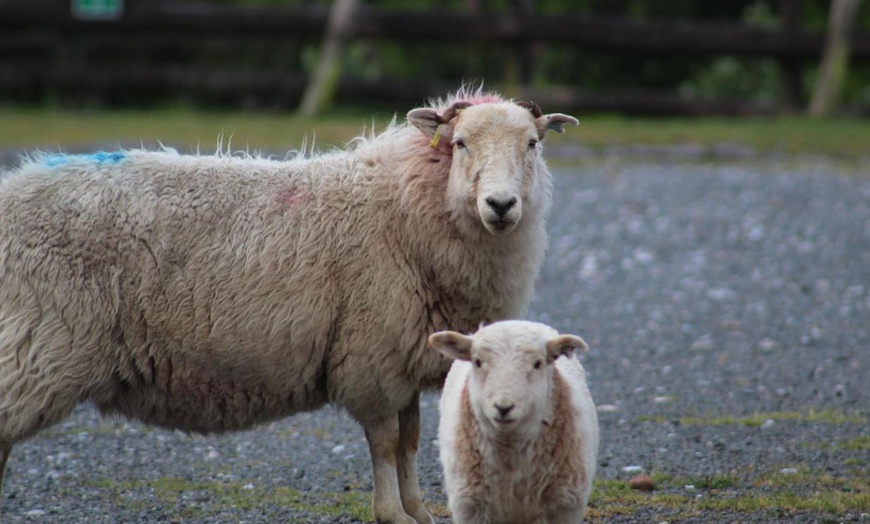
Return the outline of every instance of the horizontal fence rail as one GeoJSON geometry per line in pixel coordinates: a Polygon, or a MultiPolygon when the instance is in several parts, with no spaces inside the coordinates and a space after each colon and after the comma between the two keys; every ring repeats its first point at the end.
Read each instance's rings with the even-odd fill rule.
{"type": "MultiPolygon", "coordinates": [[[[88,91],[97,95],[128,90],[146,90],[170,95],[176,91],[233,97],[257,96],[291,105],[300,97],[307,78],[300,68],[292,70],[277,65],[236,68],[171,57],[174,47],[221,39],[231,51],[234,41],[243,41],[278,42],[290,37],[316,43],[324,34],[329,11],[322,6],[271,7],[164,1],[128,1],[128,9],[117,21],[74,20],[67,2],[0,2],[0,92],[14,98],[38,93],[88,91]],[[166,50],[164,60],[130,59],[130,49],[166,50]],[[87,49],[116,50],[117,56],[95,60],[88,56],[87,49]]],[[[796,63],[816,61],[821,55],[825,35],[794,28],[766,29],[736,23],[631,19],[579,13],[475,13],[443,9],[422,11],[394,10],[363,6],[355,13],[350,34],[356,38],[408,41],[490,42],[512,46],[547,43],[575,46],[582,50],[692,56],[723,55],[772,58],[793,69],[796,63]]],[[[782,109],[732,100],[696,100],[668,91],[632,90],[593,93],[571,86],[534,90],[521,87],[522,95],[533,94],[540,100],[557,102],[559,107],[655,114],[721,113],[725,114],[768,113],[782,109]]],[[[380,81],[349,78],[341,81],[338,96],[345,100],[414,102],[442,93],[445,86],[435,78],[412,82],[380,81]]],[[[870,62],[870,34],[860,33],[854,36],[851,57],[855,62],[870,62]]]]}

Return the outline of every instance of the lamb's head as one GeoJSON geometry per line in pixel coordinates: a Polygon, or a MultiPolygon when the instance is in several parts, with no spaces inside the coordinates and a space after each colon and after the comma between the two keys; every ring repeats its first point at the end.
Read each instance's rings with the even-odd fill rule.
{"type": "Polygon", "coordinates": [[[553,381],[553,363],[561,356],[572,355],[575,350],[587,350],[584,340],[574,335],[561,335],[551,327],[538,323],[523,321],[501,321],[482,328],[471,337],[450,331],[437,332],[429,337],[429,344],[449,358],[471,362],[471,368],[468,381],[469,399],[476,419],[485,435],[497,439],[533,439],[550,415],[550,393],[553,381]]]}
{"type": "Polygon", "coordinates": [[[540,196],[542,186],[550,182],[540,178],[548,175],[540,155],[542,141],[548,129],[562,133],[565,124],[577,125],[578,121],[573,117],[558,113],[544,115],[535,103],[523,101],[519,102],[499,101],[474,104],[461,100],[454,103],[441,112],[433,108],[415,109],[408,113],[408,121],[431,138],[431,147],[442,148],[452,158],[447,193],[447,198],[454,216],[466,216],[481,224],[492,234],[512,232],[522,219],[524,207],[540,196]]]}

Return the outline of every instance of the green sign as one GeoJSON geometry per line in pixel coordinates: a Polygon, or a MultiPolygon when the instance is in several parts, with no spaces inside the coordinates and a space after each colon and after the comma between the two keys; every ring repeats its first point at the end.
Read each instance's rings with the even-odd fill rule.
{"type": "Polygon", "coordinates": [[[124,4],[123,0],[72,0],[71,8],[73,16],[78,19],[97,20],[112,20],[120,18],[123,13],[124,4]]]}

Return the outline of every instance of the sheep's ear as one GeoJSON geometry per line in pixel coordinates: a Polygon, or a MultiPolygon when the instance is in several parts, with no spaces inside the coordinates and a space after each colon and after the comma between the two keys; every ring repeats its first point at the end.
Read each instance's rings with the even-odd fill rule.
{"type": "Polygon", "coordinates": [[[410,111],[407,115],[407,120],[413,125],[425,134],[430,137],[434,136],[438,128],[443,122],[441,117],[433,108],[418,108],[410,111]]]}
{"type": "Polygon", "coordinates": [[[521,100],[514,103],[529,110],[532,114],[535,119],[539,118],[543,115],[541,110],[539,106],[535,102],[528,100],[521,100]]]}
{"type": "Polygon", "coordinates": [[[574,335],[561,335],[548,341],[546,345],[548,359],[548,363],[551,363],[561,356],[570,356],[577,350],[584,351],[588,351],[588,346],[582,338],[574,335]]]}
{"type": "Polygon", "coordinates": [[[453,331],[443,331],[432,334],[428,339],[428,342],[431,347],[436,349],[449,358],[457,360],[469,361],[471,357],[472,338],[453,331]]]}
{"type": "Polygon", "coordinates": [[[448,124],[464,109],[472,105],[468,102],[464,101],[456,101],[441,114],[431,108],[420,108],[412,110],[406,115],[409,122],[423,132],[426,136],[433,137],[438,133],[438,128],[443,124],[448,124]]]}
{"type": "Polygon", "coordinates": [[[550,114],[542,115],[536,119],[536,124],[539,136],[542,140],[548,130],[552,130],[558,133],[564,133],[564,124],[578,125],[579,121],[575,118],[571,116],[559,113],[554,113],[550,114]]]}

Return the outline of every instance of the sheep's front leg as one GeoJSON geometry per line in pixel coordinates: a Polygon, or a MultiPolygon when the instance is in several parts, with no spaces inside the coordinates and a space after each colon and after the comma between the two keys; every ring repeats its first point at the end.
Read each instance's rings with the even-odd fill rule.
{"type": "Polygon", "coordinates": [[[399,487],[404,510],[414,518],[418,524],[434,524],[434,521],[426,510],[420,493],[416,460],[420,434],[420,416],[419,393],[416,393],[409,404],[399,414],[398,472],[399,487]]]}
{"type": "Polygon", "coordinates": [[[383,524],[415,524],[415,520],[405,513],[402,504],[397,473],[397,454],[400,435],[398,414],[364,423],[365,434],[368,442],[371,456],[373,481],[373,511],[376,522],[383,524]]]}

